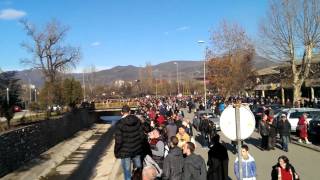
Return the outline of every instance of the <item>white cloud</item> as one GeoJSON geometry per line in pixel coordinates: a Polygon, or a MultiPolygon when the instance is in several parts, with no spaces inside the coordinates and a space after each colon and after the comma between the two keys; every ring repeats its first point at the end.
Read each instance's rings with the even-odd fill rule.
{"type": "Polygon", "coordinates": [[[4,9],[0,11],[0,19],[7,20],[11,20],[20,18],[26,15],[27,13],[23,11],[12,9],[4,9]]]}
{"type": "Polygon", "coordinates": [[[91,44],[92,47],[100,46],[101,44],[101,43],[97,41],[92,43],[91,44]]]}
{"type": "Polygon", "coordinates": [[[169,32],[168,31],[163,33],[166,35],[169,35],[169,32]]]}
{"type": "Polygon", "coordinates": [[[184,31],[190,29],[190,27],[188,26],[181,26],[183,27],[179,27],[175,30],[178,31],[184,31]]]}

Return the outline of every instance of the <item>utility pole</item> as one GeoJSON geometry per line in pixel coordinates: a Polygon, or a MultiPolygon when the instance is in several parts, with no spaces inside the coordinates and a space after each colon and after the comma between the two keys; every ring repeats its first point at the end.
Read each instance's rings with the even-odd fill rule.
{"type": "MultiPolygon", "coordinates": [[[[206,95],[206,58],[205,56],[203,63],[203,79],[204,93],[204,104],[206,110],[207,108],[206,102],[207,104],[206,95]]],[[[198,44],[203,44],[206,42],[201,40],[200,40],[199,39],[198,44]]]]}
{"type": "Polygon", "coordinates": [[[180,87],[179,82],[179,75],[178,62],[174,62],[174,63],[176,66],[177,80],[177,85],[178,95],[180,93],[180,89],[179,85],[180,87]]]}
{"type": "Polygon", "coordinates": [[[35,102],[37,102],[37,89],[35,87],[35,102]]]}
{"type": "Polygon", "coordinates": [[[6,88],[7,94],[7,103],[9,106],[9,100],[10,102],[9,97],[9,88],[6,88]]]}
{"type": "Polygon", "coordinates": [[[236,128],[236,137],[238,149],[238,160],[239,166],[238,164],[239,172],[239,176],[241,180],[242,180],[243,174],[242,169],[242,165],[241,148],[241,139],[240,122],[240,112],[241,102],[239,101],[237,101],[235,105],[235,112],[236,128]]]}
{"type": "Polygon", "coordinates": [[[82,79],[83,83],[83,102],[87,101],[86,100],[85,98],[86,96],[85,83],[84,72],[83,70],[83,75],[82,79]]]}

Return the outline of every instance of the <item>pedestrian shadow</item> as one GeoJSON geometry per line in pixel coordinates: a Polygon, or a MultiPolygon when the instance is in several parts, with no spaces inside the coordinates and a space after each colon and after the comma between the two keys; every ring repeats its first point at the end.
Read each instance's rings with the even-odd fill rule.
{"type": "Polygon", "coordinates": [[[234,154],[238,153],[235,151],[237,151],[235,146],[230,143],[228,143],[224,141],[222,141],[222,143],[226,148],[227,150],[234,154]]]}
{"type": "Polygon", "coordinates": [[[251,137],[243,141],[246,142],[244,143],[250,144],[261,150],[263,150],[263,148],[261,148],[261,139],[259,138],[260,139],[251,137]]]}

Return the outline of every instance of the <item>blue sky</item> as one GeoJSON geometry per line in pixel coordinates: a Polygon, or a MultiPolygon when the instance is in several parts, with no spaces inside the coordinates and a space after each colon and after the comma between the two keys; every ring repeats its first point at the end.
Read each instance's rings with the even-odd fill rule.
{"type": "Polygon", "coordinates": [[[144,66],[147,61],[153,64],[174,60],[199,60],[203,58],[206,44],[199,46],[196,41],[205,40],[208,44],[210,36],[210,31],[216,28],[222,20],[240,23],[252,38],[257,36],[259,22],[264,15],[268,6],[267,0],[49,0],[0,0],[0,68],[6,70],[29,68],[20,64],[20,60],[31,56],[20,46],[22,42],[30,40],[19,23],[19,18],[25,18],[39,26],[44,25],[53,18],[70,27],[67,36],[66,43],[81,47],[82,57],[76,71],[80,71],[90,65],[95,65],[99,70],[119,65],[127,65],[144,66]]]}

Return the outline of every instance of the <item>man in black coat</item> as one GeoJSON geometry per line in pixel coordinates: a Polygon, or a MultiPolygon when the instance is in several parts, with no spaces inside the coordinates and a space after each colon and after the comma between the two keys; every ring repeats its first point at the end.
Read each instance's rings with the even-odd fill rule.
{"type": "Polygon", "coordinates": [[[212,139],[213,140],[213,144],[214,145],[210,146],[210,149],[208,153],[208,159],[207,166],[208,164],[207,180],[228,180],[228,164],[229,160],[227,151],[226,147],[222,145],[219,141],[220,141],[220,137],[217,133],[212,139]]]}
{"type": "Polygon", "coordinates": [[[145,137],[142,125],[139,119],[134,115],[130,115],[130,107],[125,104],[122,108],[122,117],[115,126],[115,142],[114,153],[116,158],[121,159],[121,164],[123,169],[124,175],[125,180],[131,180],[131,159],[133,162],[135,168],[141,168],[142,166],[140,156],[142,153],[142,148],[143,142],[145,137]]]}

